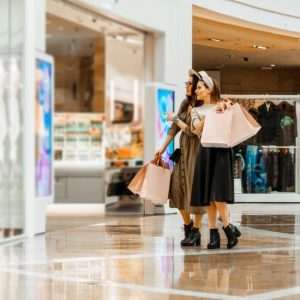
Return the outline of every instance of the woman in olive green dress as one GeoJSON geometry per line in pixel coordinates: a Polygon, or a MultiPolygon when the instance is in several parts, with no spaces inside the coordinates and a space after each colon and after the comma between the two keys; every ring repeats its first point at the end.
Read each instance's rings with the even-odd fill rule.
{"type": "Polygon", "coordinates": [[[186,99],[182,102],[177,114],[173,113],[167,115],[167,120],[173,122],[163,146],[154,154],[157,156],[161,156],[165,151],[170,142],[174,139],[177,134],[181,131],[180,140],[180,148],[181,152],[179,160],[174,167],[171,178],[169,195],[170,199],[169,205],[173,208],[177,208],[180,212],[184,223],[185,238],[181,242],[181,246],[191,246],[195,245],[199,246],[201,241],[201,235],[199,229],[201,225],[202,218],[206,211],[203,207],[190,207],[192,186],[196,159],[200,146],[200,142],[198,136],[191,132],[191,117],[190,113],[193,107],[201,105],[195,98],[195,91],[199,80],[199,76],[197,72],[193,70],[190,70],[188,80],[186,83],[186,99]],[[194,220],[191,219],[191,214],[195,215],[194,220]]]}

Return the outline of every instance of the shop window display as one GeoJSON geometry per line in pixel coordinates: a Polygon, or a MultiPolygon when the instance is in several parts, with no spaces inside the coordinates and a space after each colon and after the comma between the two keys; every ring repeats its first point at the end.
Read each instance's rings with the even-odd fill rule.
{"type": "Polygon", "coordinates": [[[143,130],[140,113],[134,121],[135,109],[139,108],[134,106],[134,104],[128,101],[115,100],[112,107],[113,111],[111,116],[110,125],[108,125],[105,133],[106,147],[106,159],[107,167],[129,167],[141,166],[143,159],[143,130]]]}
{"type": "Polygon", "coordinates": [[[55,161],[79,161],[86,162],[90,161],[99,162],[104,162],[103,134],[105,125],[105,118],[104,114],[74,113],[57,113],[55,116],[54,139],[55,149],[55,161]]]}
{"type": "Polygon", "coordinates": [[[296,192],[296,170],[297,150],[296,144],[298,134],[297,128],[296,104],[295,100],[277,99],[238,99],[230,98],[230,100],[240,103],[258,122],[262,127],[260,131],[257,135],[234,148],[234,168],[235,184],[239,186],[237,189],[244,193],[296,192]]]}

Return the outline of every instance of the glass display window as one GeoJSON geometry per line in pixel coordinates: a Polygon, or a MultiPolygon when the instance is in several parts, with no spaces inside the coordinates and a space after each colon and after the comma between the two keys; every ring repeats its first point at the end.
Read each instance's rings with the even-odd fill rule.
{"type": "Polygon", "coordinates": [[[269,193],[293,193],[298,192],[297,183],[298,150],[297,106],[299,104],[296,98],[281,97],[262,99],[244,98],[229,98],[231,101],[236,102],[243,106],[261,126],[261,130],[253,137],[233,148],[233,166],[235,181],[235,190],[240,193],[250,193],[254,194],[269,193]]]}

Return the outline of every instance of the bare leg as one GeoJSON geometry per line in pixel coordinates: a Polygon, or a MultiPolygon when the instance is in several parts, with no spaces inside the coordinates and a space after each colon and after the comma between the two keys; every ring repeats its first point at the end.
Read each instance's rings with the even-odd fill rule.
{"type": "Polygon", "coordinates": [[[196,228],[200,228],[203,216],[203,214],[195,214],[194,223],[194,227],[196,228]]]}
{"type": "Polygon", "coordinates": [[[216,229],[217,227],[217,208],[214,201],[211,201],[210,204],[211,205],[207,207],[207,213],[209,225],[210,229],[216,229]]]}
{"type": "Polygon", "coordinates": [[[191,219],[190,214],[185,212],[184,210],[180,210],[180,213],[184,222],[185,225],[189,225],[191,223],[191,219]]]}
{"type": "Polygon", "coordinates": [[[224,228],[226,228],[229,224],[229,211],[228,206],[226,202],[218,202],[216,201],[214,202],[219,213],[221,217],[223,224],[224,228]]]}

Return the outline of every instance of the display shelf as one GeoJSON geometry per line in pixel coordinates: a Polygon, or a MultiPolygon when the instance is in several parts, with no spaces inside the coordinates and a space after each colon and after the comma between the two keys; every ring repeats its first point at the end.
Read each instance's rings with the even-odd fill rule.
{"type": "Polygon", "coordinates": [[[55,161],[68,162],[103,162],[104,160],[103,134],[105,126],[105,114],[85,113],[59,113],[55,115],[54,135],[55,153],[55,161]]]}
{"type": "Polygon", "coordinates": [[[106,159],[106,160],[105,164],[106,168],[112,168],[117,167],[115,168],[126,167],[142,167],[143,163],[143,158],[137,158],[133,159],[112,159],[114,160],[106,159]]]}

